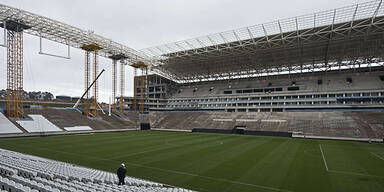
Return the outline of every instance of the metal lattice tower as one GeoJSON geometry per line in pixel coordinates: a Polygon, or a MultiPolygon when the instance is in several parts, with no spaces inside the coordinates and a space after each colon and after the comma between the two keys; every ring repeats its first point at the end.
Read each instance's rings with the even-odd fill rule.
{"type": "Polygon", "coordinates": [[[120,63],[120,103],[119,101],[120,107],[120,116],[123,117],[124,115],[124,102],[125,86],[125,64],[123,60],[121,60],[120,63]]]}
{"type": "MultiPolygon", "coordinates": [[[[90,53],[91,52],[87,51],[85,53],[85,70],[84,68],[85,73],[84,78],[85,76],[84,89],[86,91],[90,84],[90,53]]],[[[90,97],[89,98],[90,94],[87,90],[85,98],[85,104],[84,109],[86,117],[87,116],[89,116],[89,111],[90,105],[89,101],[90,97]]]]}
{"type": "MultiPolygon", "coordinates": [[[[93,117],[97,117],[98,113],[98,102],[97,104],[98,96],[98,81],[96,81],[93,88],[93,102],[92,113],[93,117]]],[[[93,80],[95,80],[98,74],[98,70],[99,66],[98,65],[98,61],[97,50],[94,50],[93,54],[94,58],[93,67],[93,80]]]]}
{"type": "Polygon", "coordinates": [[[137,111],[137,103],[138,97],[139,97],[140,105],[140,113],[144,113],[145,109],[146,94],[147,88],[146,89],[147,84],[148,66],[148,65],[141,61],[129,65],[135,68],[134,85],[134,90],[133,107],[134,111],[137,111]],[[141,72],[141,76],[137,76],[137,70],[140,70],[141,72]],[[140,97],[138,96],[138,91],[137,93],[138,87],[140,90],[140,97]]]}
{"type": "Polygon", "coordinates": [[[8,117],[13,118],[23,118],[23,32],[7,31],[7,40],[8,44],[7,49],[7,113],[8,117]]]}
{"type": "Polygon", "coordinates": [[[125,84],[125,68],[127,56],[123,54],[118,54],[108,57],[113,60],[112,61],[113,66],[112,73],[112,86],[113,108],[115,112],[117,107],[116,101],[117,83],[117,61],[120,61],[121,66],[120,67],[120,97],[119,102],[120,112],[120,116],[123,117],[124,104],[125,84]]]}
{"type": "MultiPolygon", "coordinates": [[[[90,85],[91,79],[91,73],[90,64],[91,58],[90,54],[94,52],[94,68],[93,72],[97,71],[97,55],[108,58],[117,56],[116,60],[124,59],[130,62],[144,61],[150,63],[151,59],[146,55],[129,47],[97,34],[91,31],[87,31],[61,22],[26,11],[5,5],[0,4],[0,26],[12,32],[5,32],[15,34],[18,36],[15,32],[24,32],[28,34],[40,37],[40,54],[54,56],[64,58],[70,58],[69,47],[80,48],[86,51],[85,86],[90,85]],[[68,46],[68,57],[54,55],[42,52],[42,39],[47,39],[68,46]]],[[[7,107],[10,108],[9,112],[13,113],[15,105],[22,114],[22,93],[19,91],[22,90],[22,34],[19,38],[9,40],[11,46],[7,48],[9,52],[7,55],[7,66],[13,66],[7,70],[7,89],[9,101],[7,107]],[[10,47],[17,44],[18,50],[10,47]],[[13,41],[20,42],[15,44],[13,41]],[[18,52],[20,56],[16,56],[18,52]]],[[[97,114],[97,101],[98,87],[96,83],[93,93],[93,109],[94,107],[93,115],[97,114]]],[[[86,100],[86,108],[87,116],[89,107],[90,93],[88,93],[86,100]]],[[[8,38],[14,38],[10,34],[8,38]]],[[[114,103],[116,101],[114,97],[114,103]]],[[[23,116],[19,114],[18,116],[23,116]]]]}
{"type": "MultiPolygon", "coordinates": [[[[98,50],[102,49],[103,48],[99,45],[95,43],[85,45],[81,46],[82,49],[86,51],[86,59],[85,76],[86,80],[85,84],[86,88],[89,86],[91,73],[90,72],[90,62],[91,54],[92,52],[93,62],[92,74],[93,78],[92,81],[93,81],[97,78],[98,72],[98,50]]],[[[85,111],[90,110],[89,114],[86,112],[86,115],[90,115],[96,118],[98,115],[98,110],[97,112],[98,106],[97,100],[98,98],[98,82],[96,81],[93,86],[92,104],[91,107],[84,109],[87,110],[85,111]]],[[[86,101],[86,107],[88,107],[87,105],[89,101],[89,94],[87,91],[87,95],[88,99],[86,101]]]]}
{"type": "Polygon", "coordinates": [[[134,90],[133,105],[133,110],[136,111],[137,111],[137,74],[138,68],[134,68],[134,90]]]}
{"type": "Polygon", "coordinates": [[[9,20],[4,22],[0,26],[4,28],[6,36],[5,38],[7,50],[7,116],[11,118],[23,118],[23,30],[30,28],[24,24],[17,21],[9,20]]]}
{"type": "Polygon", "coordinates": [[[147,87],[147,69],[149,68],[145,67],[143,68],[141,68],[140,86],[140,113],[144,113],[145,108],[144,107],[146,101],[147,93],[146,95],[147,87]]]}
{"type": "Polygon", "coordinates": [[[116,97],[117,81],[117,60],[114,60],[113,58],[112,62],[113,66],[112,71],[112,101],[113,111],[116,111],[116,97]]]}

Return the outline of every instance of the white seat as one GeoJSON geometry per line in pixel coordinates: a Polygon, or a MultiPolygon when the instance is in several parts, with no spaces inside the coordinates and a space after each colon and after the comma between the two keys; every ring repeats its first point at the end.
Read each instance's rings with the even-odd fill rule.
{"type": "MultiPolygon", "coordinates": [[[[0,174],[10,174],[11,180],[0,177],[0,190],[3,189],[16,188],[20,191],[29,191],[34,192],[39,191],[43,192],[48,191],[66,191],[64,192],[79,191],[91,192],[98,191],[150,191],[152,192],[157,191],[161,192],[171,190],[173,189],[166,188],[161,184],[144,180],[131,177],[126,177],[126,184],[122,186],[117,186],[117,178],[115,174],[73,165],[56,161],[10,151],[6,150],[0,149],[0,174]]],[[[180,192],[185,190],[176,188],[172,191],[180,192]]]]}

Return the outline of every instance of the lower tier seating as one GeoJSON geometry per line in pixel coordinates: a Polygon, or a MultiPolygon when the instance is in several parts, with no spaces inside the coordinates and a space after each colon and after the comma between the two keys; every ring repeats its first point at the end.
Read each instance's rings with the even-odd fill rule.
{"type": "Polygon", "coordinates": [[[220,112],[150,112],[149,119],[152,127],[160,129],[170,129],[191,130],[195,128],[202,129],[215,129],[230,130],[237,126],[246,127],[246,130],[253,131],[271,131],[299,133],[316,136],[335,137],[364,138],[384,138],[384,112],[278,112],[274,113],[266,112],[256,112],[244,113],[238,112],[234,113],[220,112]]]}
{"type": "Polygon", "coordinates": [[[61,191],[70,192],[76,191],[81,192],[111,191],[114,192],[126,191],[137,192],[187,192],[191,190],[166,186],[162,184],[136,178],[126,176],[125,185],[117,185],[118,179],[115,174],[98,170],[91,169],[70,164],[24,154],[2,149],[0,149],[0,191],[17,192],[28,191],[35,192],[57,192],[61,191]]]}

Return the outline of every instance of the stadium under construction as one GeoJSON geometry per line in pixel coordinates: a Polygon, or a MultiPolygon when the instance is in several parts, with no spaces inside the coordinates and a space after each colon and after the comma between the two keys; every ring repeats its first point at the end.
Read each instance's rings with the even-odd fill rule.
{"type": "MultiPolygon", "coordinates": [[[[306,143],[302,158],[318,153],[321,169],[313,177],[321,177],[325,174],[337,174],[345,176],[348,182],[354,179],[369,178],[369,185],[375,184],[376,188],[363,185],[364,190],[382,191],[384,174],[356,163],[346,163],[344,169],[329,168],[338,163],[342,168],[345,157],[329,158],[332,142],[362,141],[375,144],[374,151],[354,151],[354,155],[371,154],[363,164],[383,167],[384,152],[381,144],[384,138],[384,3],[380,0],[294,17],[137,50],[91,32],[30,12],[0,4],[0,27],[4,29],[4,41],[3,46],[6,51],[6,63],[0,63],[7,72],[7,97],[2,100],[0,118],[0,141],[2,159],[0,163],[0,175],[9,180],[0,179],[0,190],[14,191],[18,184],[40,191],[50,191],[49,187],[62,191],[95,191],[99,188],[108,191],[190,191],[184,188],[205,191],[225,191],[219,186],[233,186],[226,191],[330,191],[357,190],[343,186],[329,187],[331,182],[323,184],[326,188],[305,185],[300,189],[299,179],[292,181],[293,185],[264,181],[251,181],[250,176],[236,177],[209,174],[210,162],[221,161],[208,155],[213,151],[207,151],[200,162],[208,167],[203,173],[191,171],[181,163],[179,169],[169,170],[169,164],[132,162],[130,166],[149,170],[148,174],[133,171],[126,188],[115,185],[116,179],[108,173],[83,167],[72,167],[69,171],[63,171],[68,165],[58,161],[88,166],[76,160],[84,158],[79,151],[63,149],[54,156],[46,152],[54,149],[47,147],[45,152],[31,150],[30,154],[44,157],[48,159],[7,151],[12,150],[28,153],[14,137],[56,135],[61,142],[66,142],[63,138],[73,134],[75,144],[87,146],[76,139],[77,134],[99,133],[95,136],[103,145],[100,150],[109,151],[102,138],[118,138],[113,132],[123,135],[130,146],[138,145],[138,150],[129,155],[145,162],[151,157],[139,156],[148,153],[165,161],[179,160],[192,165],[187,154],[170,151],[168,156],[161,156],[162,150],[181,147],[197,156],[205,154],[196,153],[212,147],[225,154],[227,149],[241,144],[251,137],[267,141],[271,139],[283,143],[291,141],[279,139],[298,138],[288,145],[295,145],[309,138],[323,144],[306,143]],[[23,99],[23,36],[24,32],[40,39],[40,55],[71,59],[70,48],[84,50],[84,94],[68,107],[51,107],[31,105],[23,99]],[[111,95],[113,99],[109,106],[101,104],[98,98],[100,77],[105,71],[112,74],[111,95]],[[68,49],[66,56],[49,54],[43,51],[43,39],[66,45],[68,49]],[[99,57],[111,59],[112,71],[99,70],[99,57]],[[128,66],[134,69],[133,82],[126,82],[125,72],[128,66]],[[172,183],[173,174],[193,178],[191,184],[181,179],[172,183]],[[239,138],[239,134],[247,139],[230,146],[223,141],[239,138]],[[126,96],[126,83],[133,83],[133,96],[126,96]],[[157,137],[143,144],[143,148],[138,144],[147,137],[157,137]],[[157,141],[158,136],[162,143],[152,144],[162,149],[146,147],[157,141]],[[17,169],[18,164],[25,164],[27,171],[17,169]],[[200,180],[195,178],[216,181],[211,185],[200,180]],[[349,171],[346,165],[356,166],[356,170],[349,171]],[[232,138],[227,138],[221,133],[234,134],[232,138]],[[53,171],[46,169],[44,165],[55,167],[53,171]],[[154,130],[153,135],[140,130],[154,130]],[[201,140],[187,140],[196,136],[201,140]],[[32,180],[43,185],[30,184],[32,180]],[[197,148],[202,142],[205,147],[197,148]],[[140,180],[136,177],[155,181],[140,180]],[[12,163],[11,159],[16,159],[17,163],[12,163]],[[261,137],[246,136],[242,135],[256,135],[261,137]],[[36,168],[33,162],[39,162],[36,168]],[[164,176],[159,172],[168,172],[164,176]]],[[[111,170],[105,166],[107,161],[127,161],[113,151],[117,157],[110,159],[96,153],[89,168],[111,170]]],[[[234,163],[248,165],[236,156],[234,163]]],[[[260,169],[275,178],[274,171],[260,169]]],[[[230,165],[222,170],[227,174],[232,170],[230,165]]],[[[359,144],[361,148],[368,149],[365,143],[359,144]]],[[[92,135],[86,135],[87,139],[92,143],[92,135]]],[[[273,151],[277,148],[269,147],[265,151],[273,151]]]]}

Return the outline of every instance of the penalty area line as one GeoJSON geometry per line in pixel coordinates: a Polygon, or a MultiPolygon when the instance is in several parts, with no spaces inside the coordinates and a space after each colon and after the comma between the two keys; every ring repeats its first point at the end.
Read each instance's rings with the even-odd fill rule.
{"type": "MultiPolygon", "coordinates": [[[[384,178],[384,177],[376,175],[365,174],[361,173],[351,172],[346,171],[330,170],[328,167],[327,162],[325,157],[324,152],[321,145],[319,143],[319,146],[322,156],[323,161],[327,172],[334,173],[343,174],[359,176],[373,177],[378,178],[384,178]]],[[[373,155],[374,155],[383,160],[381,157],[373,153],[373,155]]]]}
{"type": "Polygon", "coordinates": [[[329,171],[327,163],[325,158],[324,153],[322,149],[322,147],[319,143],[320,152],[321,150],[322,158],[327,172],[328,171],[329,171]]]}

